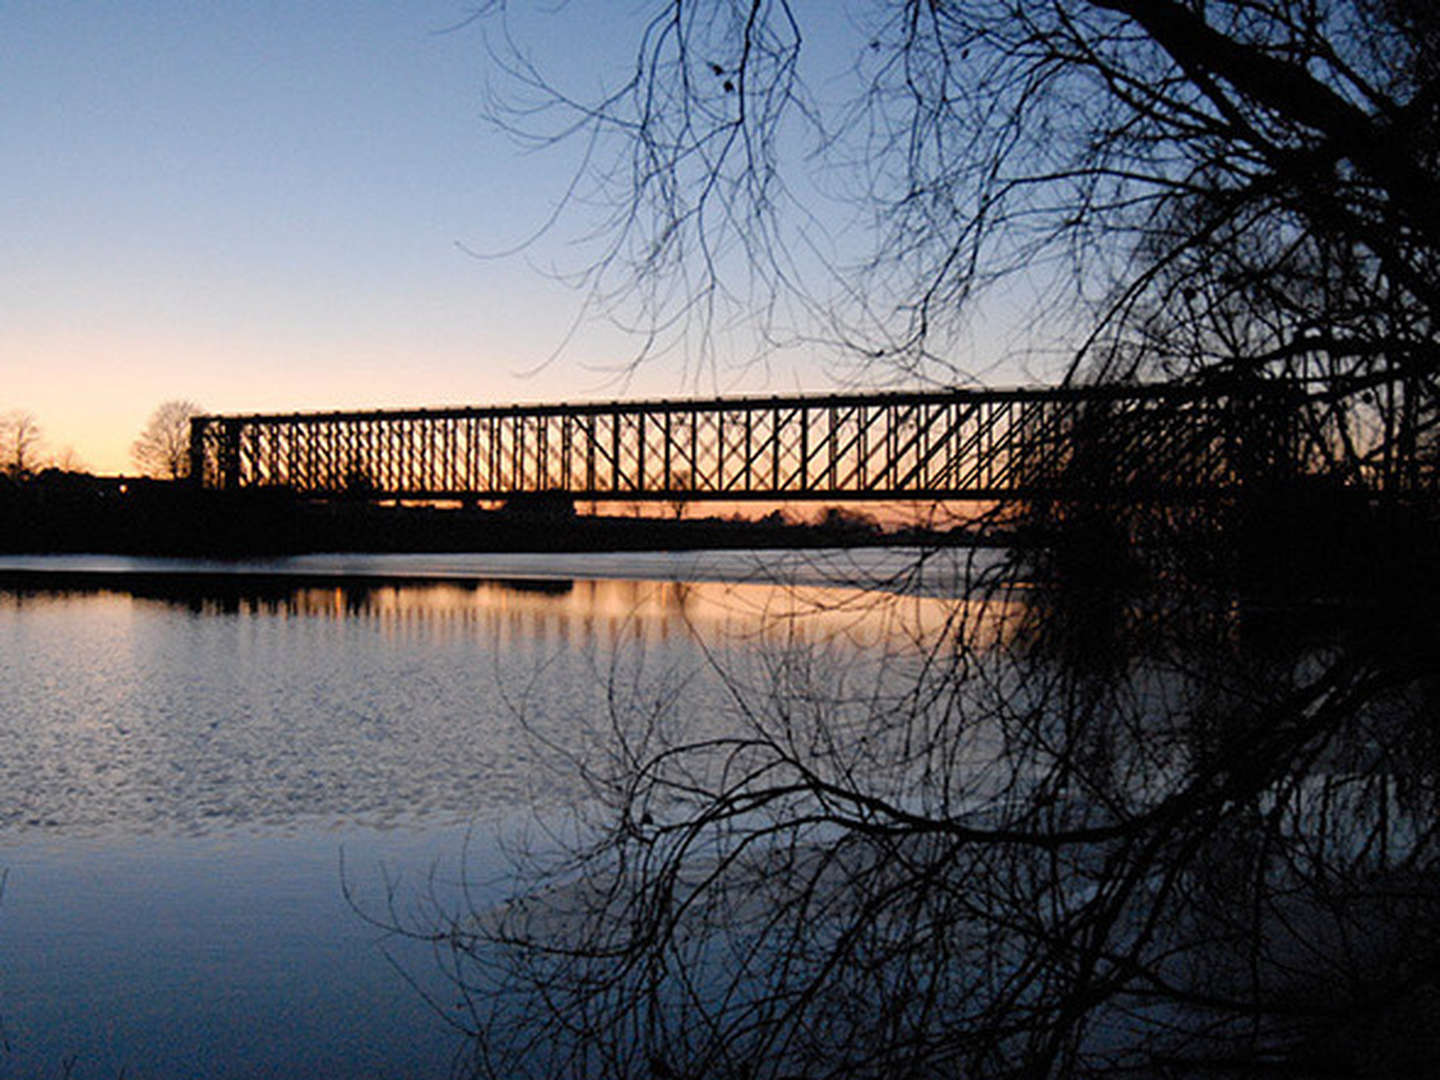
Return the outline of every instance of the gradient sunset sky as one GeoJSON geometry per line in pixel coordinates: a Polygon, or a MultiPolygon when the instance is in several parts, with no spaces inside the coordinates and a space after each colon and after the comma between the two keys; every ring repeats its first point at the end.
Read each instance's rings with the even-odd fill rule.
{"type": "MultiPolygon", "coordinates": [[[[0,227],[7,255],[0,264],[0,410],[23,409],[37,416],[52,456],[70,447],[86,466],[100,472],[132,471],[129,446],[155,405],[185,397],[216,413],[828,389],[817,357],[801,351],[702,377],[681,357],[662,358],[621,384],[610,373],[634,353],[635,340],[598,320],[569,333],[582,297],[543,272],[578,265],[565,230],[553,231],[513,258],[483,259],[468,252],[506,250],[533,234],[563,196],[579,146],[535,155],[487,125],[482,116],[488,64],[481,27],[456,27],[471,9],[452,0],[386,2],[89,3],[50,0],[0,4],[0,227]]],[[[636,4],[591,2],[548,16],[540,42],[581,89],[619,83],[638,40],[636,4]]]]}

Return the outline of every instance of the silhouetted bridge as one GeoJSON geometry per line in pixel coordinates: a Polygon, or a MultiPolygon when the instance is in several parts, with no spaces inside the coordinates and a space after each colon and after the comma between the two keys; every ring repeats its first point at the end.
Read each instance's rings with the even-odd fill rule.
{"type": "Polygon", "coordinates": [[[1293,384],[1250,382],[1243,391],[1170,387],[1010,389],[749,397],[196,417],[191,428],[191,473],[207,487],[231,490],[280,485],[307,496],[418,500],[497,500],[542,493],[579,500],[998,500],[1074,493],[1084,489],[1136,497],[1190,499],[1230,490],[1243,479],[1300,468],[1315,442],[1305,428],[1307,393],[1293,384]]]}

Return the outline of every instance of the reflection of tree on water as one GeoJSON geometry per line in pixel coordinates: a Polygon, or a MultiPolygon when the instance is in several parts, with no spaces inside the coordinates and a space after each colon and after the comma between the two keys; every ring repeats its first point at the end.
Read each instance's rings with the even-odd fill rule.
{"type": "MultiPolygon", "coordinates": [[[[1223,578],[1179,577],[1173,553],[1126,543],[1128,526],[1117,529],[1118,563],[1071,562],[1059,544],[1029,573],[1049,578],[1019,589],[1005,573],[975,582],[977,603],[953,606],[951,621],[893,645],[880,679],[812,640],[772,641],[759,670],[727,672],[731,707],[696,739],[652,697],[613,700],[608,755],[585,762],[594,805],[567,844],[528,855],[520,894],[503,909],[458,914],[438,929],[472,1009],[479,1066],[506,1075],[973,1075],[1134,1071],[1144,1075],[1247,1074],[1271,1065],[1310,1072],[1402,1073],[1432,1061],[1440,951],[1440,880],[1436,873],[1435,621],[1397,594],[1353,602],[1254,603],[1223,578]]],[[[876,598],[893,608],[898,642],[905,599],[876,598]]]]}

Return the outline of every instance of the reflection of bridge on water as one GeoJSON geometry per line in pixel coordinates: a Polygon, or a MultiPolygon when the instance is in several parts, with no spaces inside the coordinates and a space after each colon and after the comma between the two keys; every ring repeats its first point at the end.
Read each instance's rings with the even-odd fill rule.
{"type": "MultiPolygon", "coordinates": [[[[1003,499],[1072,494],[1085,489],[1144,498],[1195,498],[1227,491],[1250,478],[1301,473],[1342,445],[1350,456],[1366,443],[1364,410],[1346,406],[1347,397],[1291,382],[1251,380],[1238,387],[1146,386],[904,392],[196,417],[191,426],[191,471],[205,487],[233,490],[279,485],[306,496],[420,500],[496,500],[531,494],[597,501],[1003,499]]],[[[1387,462],[1363,463],[1358,482],[1394,483],[1387,462]]]]}
{"type": "Polygon", "coordinates": [[[0,571],[0,615],[23,608],[65,605],[84,595],[124,606],[132,600],[179,609],[195,615],[299,618],[350,627],[365,624],[387,640],[417,642],[429,647],[444,641],[485,642],[541,665],[559,649],[602,650],[608,655],[637,644],[655,648],[679,647],[702,636],[715,657],[730,647],[748,655],[759,647],[829,646],[837,641],[864,648],[893,639],[913,644],[917,635],[941,634],[953,618],[955,598],[936,594],[887,592],[873,583],[797,583],[783,570],[764,581],[651,580],[624,578],[432,578],[390,579],[380,576],[332,577],[284,573],[178,572],[134,573],[99,570],[80,573],[0,571]]]}

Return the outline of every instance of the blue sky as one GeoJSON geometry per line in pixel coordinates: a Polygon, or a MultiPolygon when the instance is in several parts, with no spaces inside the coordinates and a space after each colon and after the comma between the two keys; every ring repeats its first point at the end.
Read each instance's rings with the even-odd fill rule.
{"type": "MultiPolygon", "coordinates": [[[[815,358],[801,351],[764,367],[738,367],[706,384],[683,357],[665,357],[622,386],[604,373],[629,357],[635,341],[600,321],[567,335],[581,298],[541,270],[579,264],[568,233],[557,230],[516,258],[479,260],[464,251],[508,249],[544,222],[565,190],[578,145],[539,155],[525,151],[482,119],[487,60],[479,26],[455,28],[469,8],[452,0],[409,2],[82,3],[75,0],[0,2],[0,236],[0,412],[19,407],[37,415],[52,454],[70,446],[88,466],[107,473],[129,469],[128,447],[155,404],[186,397],[214,412],[522,401],[771,389],[827,389],[815,358]]],[[[539,24],[547,61],[582,90],[616,82],[633,55],[642,4],[577,3],[539,24]]]]}

